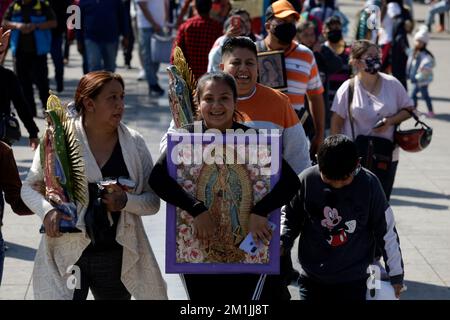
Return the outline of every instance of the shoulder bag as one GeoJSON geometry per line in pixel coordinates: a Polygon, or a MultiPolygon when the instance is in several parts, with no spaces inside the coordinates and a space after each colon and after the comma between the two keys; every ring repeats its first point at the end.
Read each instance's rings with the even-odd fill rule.
{"type": "Polygon", "coordinates": [[[394,143],[388,139],[380,137],[372,136],[358,135],[355,140],[355,134],[352,114],[351,110],[355,81],[353,77],[350,81],[348,95],[348,112],[352,133],[352,138],[357,146],[358,153],[361,158],[361,165],[374,173],[380,180],[383,185],[383,181],[388,178],[390,169],[392,164],[392,155],[394,148],[394,143]]]}

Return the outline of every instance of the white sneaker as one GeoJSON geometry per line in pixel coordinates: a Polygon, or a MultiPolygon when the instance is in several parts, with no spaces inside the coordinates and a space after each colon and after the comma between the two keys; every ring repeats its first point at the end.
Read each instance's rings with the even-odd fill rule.
{"type": "Polygon", "coordinates": [[[145,71],[144,69],[140,69],[140,71],[138,77],[138,81],[142,81],[146,80],[146,76],[145,71]]]}

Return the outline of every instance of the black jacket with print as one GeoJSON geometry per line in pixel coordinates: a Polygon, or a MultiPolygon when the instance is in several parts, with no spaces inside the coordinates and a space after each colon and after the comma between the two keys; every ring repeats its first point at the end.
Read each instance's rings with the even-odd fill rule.
{"type": "Polygon", "coordinates": [[[287,249],[291,248],[296,237],[300,234],[298,254],[299,261],[302,267],[302,273],[317,282],[327,284],[336,284],[366,279],[368,276],[367,269],[374,259],[375,245],[382,247],[384,259],[387,263],[387,269],[392,284],[402,283],[404,271],[399,241],[392,210],[387,201],[380,183],[375,175],[363,168],[348,186],[338,189],[334,189],[322,181],[319,170],[317,165],[303,171],[300,177],[301,185],[296,195],[289,204],[282,209],[281,228],[281,237],[282,245],[287,249]]]}

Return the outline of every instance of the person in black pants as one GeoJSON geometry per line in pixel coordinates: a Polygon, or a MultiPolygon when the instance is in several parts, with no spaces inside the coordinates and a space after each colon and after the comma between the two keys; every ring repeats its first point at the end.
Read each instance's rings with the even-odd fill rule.
{"type": "Polygon", "coordinates": [[[71,0],[50,0],[49,2],[51,7],[55,13],[57,20],[57,27],[52,30],[52,36],[51,55],[55,69],[55,73],[56,91],[61,93],[64,89],[64,66],[63,43],[63,39],[66,44],[67,40],[66,31],[67,31],[66,22],[68,15],[66,12],[67,8],[71,5],[71,0]]]}
{"type": "Polygon", "coordinates": [[[38,135],[39,129],[34,121],[29,109],[19,81],[13,71],[7,69],[0,65],[0,115],[5,114],[11,114],[11,108],[10,106],[12,101],[20,119],[29,133],[29,143],[33,150],[35,150],[39,143],[38,135]]]}
{"type": "Polygon", "coordinates": [[[126,68],[131,69],[131,65],[132,55],[135,39],[134,33],[134,29],[132,25],[132,19],[130,13],[131,4],[131,0],[125,0],[124,3],[124,8],[128,18],[129,27],[128,42],[126,46],[123,46],[124,63],[126,68]]]}
{"type": "MultiPolygon", "coordinates": [[[[281,277],[267,277],[268,281],[265,282],[265,277],[258,274],[184,274],[183,276],[189,298],[194,301],[220,301],[232,299],[249,301],[253,299],[270,300],[288,299],[289,293],[283,283],[281,277]],[[258,290],[262,285],[262,294],[258,290]]],[[[194,238],[202,242],[215,241],[215,235],[220,232],[223,220],[217,221],[217,216],[221,216],[213,201],[209,207],[203,202],[184,190],[168,173],[167,164],[167,149],[155,165],[149,179],[149,183],[154,192],[164,200],[188,212],[193,218],[194,238]]],[[[200,78],[197,87],[198,100],[202,122],[203,132],[207,129],[216,129],[224,132],[228,129],[240,129],[246,131],[249,127],[234,121],[240,115],[236,113],[237,91],[235,80],[231,75],[221,72],[206,74],[200,78]]],[[[280,179],[266,195],[252,207],[248,219],[248,230],[253,234],[253,238],[266,242],[270,240],[271,235],[267,217],[269,213],[287,203],[294,196],[292,191],[298,184],[298,177],[287,162],[282,160],[280,179]]],[[[220,198],[224,196],[219,189],[214,198],[220,198]]],[[[233,228],[230,224],[234,236],[241,228],[233,228]]],[[[194,126],[190,125],[184,129],[194,132],[194,126]]],[[[221,243],[226,243],[227,236],[221,237],[221,243]]],[[[213,251],[215,246],[208,246],[209,250],[213,251]]]]}
{"type": "MultiPolygon", "coordinates": [[[[320,42],[319,33],[314,24],[310,21],[304,21],[297,25],[297,38],[301,44],[306,46],[313,51],[318,68],[324,90],[323,96],[325,109],[325,129],[329,130],[330,126],[331,112],[331,103],[329,99],[329,76],[342,68],[343,64],[341,58],[328,47],[320,42]]],[[[310,120],[310,136],[313,136],[314,130],[313,125],[310,120]]],[[[315,155],[312,155],[312,161],[315,161],[315,155]]],[[[305,105],[309,102],[306,98],[305,105]]]]}
{"type": "Polygon", "coordinates": [[[33,83],[38,87],[40,99],[44,110],[45,109],[49,93],[48,69],[47,64],[47,53],[49,53],[51,48],[51,33],[50,29],[55,28],[57,24],[55,13],[46,2],[39,0],[15,0],[8,9],[4,17],[3,26],[12,30],[11,35],[11,48],[15,63],[15,70],[24,92],[29,107],[33,116],[37,115],[36,105],[34,100],[33,83]]]}
{"type": "MultiPolygon", "coordinates": [[[[9,114],[11,113],[10,104],[13,103],[19,117],[25,126],[30,136],[30,145],[34,151],[39,144],[39,140],[37,137],[39,130],[30,113],[17,77],[13,72],[0,65],[0,115],[9,114]]],[[[6,51],[9,40],[9,35],[4,35],[1,27],[0,30],[0,43],[3,43],[0,47],[0,60],[1,60],[6,51]]]]}

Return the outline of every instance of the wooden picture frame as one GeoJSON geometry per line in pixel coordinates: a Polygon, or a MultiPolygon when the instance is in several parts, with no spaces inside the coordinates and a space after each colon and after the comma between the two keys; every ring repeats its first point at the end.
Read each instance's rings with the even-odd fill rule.
{"type": "MultiPolygon", "coordinates": [[[[252,206],[263,197],[279,179],[281,159],[280,135],[270,135],[264,157],[270,157],[270,165],[244,163],[228,164],[221,166],[197,162],[189,165],[179,160],[187,154],[198,154],[198,141],[201,141],[200,151],[201,155],[216,142],[217,135],[203,139],[206,134],[188,133],[169,133],[168,138],[167,162],[169,175],[177,180],[184,190],[202,201],[209,208],[212,219],[216,219],[218,227],[213,238],[207,246],[201,244],[193,237],[193,218],[188,212],[167,203],[166,242],[166,273],[242,273],[275,274],[279,273],[280,209],[270,212],[269,219],[275,226],[269,246],[263,246],[257,255],[251,255],[243,251],[239,247],[248,234],[248,220],[252,206]],[[226,182],[217,188],[219,181],[226,182]],[[233,226],[238,221],[238,229],[233,226]],[[172,160],[178,156],[178,160],[172,160]]],[[[223,141],[229,141],[223,144],[227,158],[230,146],[234,148],[235,156],[242,154],[242,146],[247,152],[251,144],[247,139],[245,143],[239,143],[237,139],[227,140],[230,134],[223,135],[223,141]]]]}
{"type": "Polygon", "coordinates": [[[258,82],[266,86],[279,90],[286,90],[288,86],[287,83],[287,75],[286,71],[285,62],[284,51],[278,50],[276,51],[271,51],[259,52],[257,57],[258,61],[258,72],[259,70],[258,82]]]}

